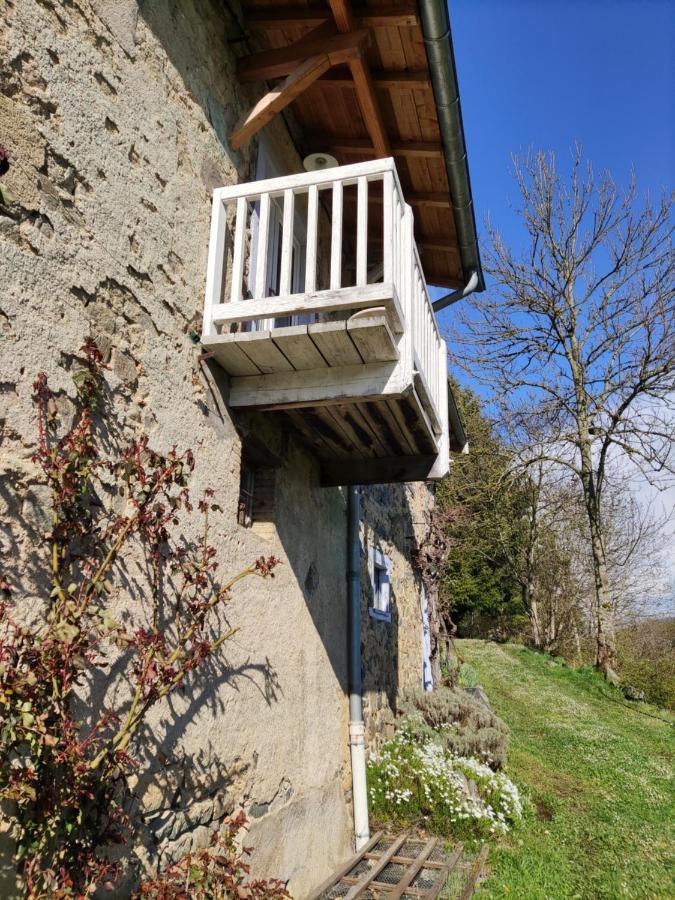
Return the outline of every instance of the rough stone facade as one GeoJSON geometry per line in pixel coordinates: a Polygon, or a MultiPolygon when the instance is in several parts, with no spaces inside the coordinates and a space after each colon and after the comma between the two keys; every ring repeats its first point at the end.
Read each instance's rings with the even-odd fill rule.
{"type": "MultiPolygon", "coordinates": [[[[10,171],[2,178],[6,201],[0,208],[0,547],[6,572],[27,607],[39,611],[44,594],[36,548],[48,522],[49,493],[37,480],[31,386],[37,370],[45,370],[60,393],[60,412],[68,415],[73,353],[93,334],[111,364],[107,382],[126,438],[146,430],[157,449],[192,446],[198,455],[193,489],[214,486],[222,513],[214,517],[212,537],[228,570],[234,573],[262,553],[284,560],[274,581],[242,586],[227,614],[242,629],[227,647],[227,675],[200,683],[168,710],[158,710],[149,761],[160,752],[169,764],[148,763],[135,786],[147,829],[147,842],[161,860],[203,843],[234,806],[243,803],[251,820],[254,873],[287,879],[295,896],[302,897],[351,851],[347,722],[346,502],[342,490],[319,488],[317,463],[267,415],[248,423],[282,461],[274,483],[274,527],[263,533],[236,524],[242,441],[228,410],[226,376],[201,362],[189,332],[200,330],[212,188],[254,177],[256,142],[238,154],[228,148],[227,133],[257,94],[236,84],[233,59],[239,27],[219,0],[0,0],[0,142],[10,153],[10,171]]],[[[397,689],[422,678],[419,583],[410,561],[433,499],[425,484],[363,490],[363,658],[368,734],[373,744],[392,726],[397,689]],[[369,618],[368,546],[379,545],[392,560],[392,623],[369,618]]],[[[290,172],[301,164],[283,120],[277,117],[265,137],[290,172]]]]}

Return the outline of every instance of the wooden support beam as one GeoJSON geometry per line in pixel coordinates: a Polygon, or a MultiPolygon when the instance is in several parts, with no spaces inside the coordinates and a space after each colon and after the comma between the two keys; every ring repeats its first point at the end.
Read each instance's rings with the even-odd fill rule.
{"type": "MultiPolygon", "coordinates": [[[[369,68],[363,56],[360,55],[348,62],[365,125],[369,133],[377,157],[386,157],[392,155],[389,140],[369,68]]],[[[328,0],[338,32],[345,34],[352,32],[355,27],[355,20],[348,0],[328,0]]]]}
{"type": "MultiPolygon", "coordinates": [[[[306,144],[318,150],[328,150],[345,154],[374,155],[375,151],[370,140],[357,138],[313,135],[306,140],[306,144]]],[[[393,141],[390,143],[392,155],[404,158],[425,158],[436,157],[441,158],[443,154],[442,145],[435,141],[393,141]]]]}
{"type": "Polygon", "coordinates": [[[339,32],[344,33],[348,32],[354,29],[355,25],[355,20],[348,0],[328,0],[331,11],[337,28],[339,32]]]}
{"type": "Polygon", "coordinates": [[[248,82],[285,77],[294,71],[298,65],[311,57],[327,55],[332,66],[348,63],[359,57],[361,51],[365,49],[371,39],[371,33],[366,30],[357,30],[342,34],[304,39],[284,48],[265,50],[242,58],[237,61],[237,76],[240,82],[248,82]]]}
{"type": "Polygon", "coordinates": [[[438,235],[434,236],[427,236],[421,235],[417,237],[418,249],[422,252],[426,251],[435,252],[444,252],[459,257],[459,251],[456,245],[450,236],[445,240],[440,239],[438,235]]]}
{"type": "MultiPolygon", "coordinates": [[[[295,7],[286,7],[258,9],[245,12],[245,23],[256,30],[280,29],[302,25],[315,26],[329,19],[329,13],[321,10],[295,7]]],[[[379,27],[413,27],[419,24],[417,5],[413,0],[400,0],[395,4],[381,8],[358,7],[354,8],[353,15],[358,27],[368,28],[379,27]]]]}
{"type": "Polygon", "coordinates": [[[376,157],[387,157],[391,155],[391,149],[384,121],[374,87],[366,61],[361,56],[349,62],[362,115],[374,147],[376,157]]]}
{"type": "Polygon", "coordinates": [[[325,72],[332,66],[329,56],[325,54],[320,56],[312,57],[299,65],[284,81],[279,87],[269,92],[258,101],[249,113],[243,116],[229,139],[230,146],[236,150],[240,149],[249,139],[274,118],[278,113],[292,102],[301,94],[325,72]]]}
{"type": "MultiPolygon", "coordinates": [[[[374,85],[379,90],[424,90],[432,87],[428,70],[412,71],[400,71],[372,70],[371,75],[374,85]]],[[[351,74],[341,70],[334,70],[322,77],[322,83],[341,85],[351,85],[351,74]]]]}
{"type": "Polygon", "coordinates": [[[450,206],[450,198],[448,193],[442,192],[419,192],[417,193],[407,193],[404,198],[406,202],[412,205],[434,207],[441,208],[450,206]]]}

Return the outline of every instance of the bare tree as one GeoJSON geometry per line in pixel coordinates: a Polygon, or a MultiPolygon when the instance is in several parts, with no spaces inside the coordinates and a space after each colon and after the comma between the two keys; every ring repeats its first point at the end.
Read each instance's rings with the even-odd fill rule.
{"type": "Polygon", "coordinates": [[[616,651],[602,501],[609,463],[622,454],[648,479],[673,470],[675,421],[671,408],[675,389],[675,259],[672,248],[671,199],[639,204],[634,178],[622,195],[607,172],[597,178],[576,149],[569,181],[557,174],[554,156],[540,153],[513,162],[523,204],[520,212],[530,240],[526,251],[518,255],[506,246],[498,231],[489,225],[492,247],[488,252],[486,269],[492,277],[492,286],[460,315],[452,340],[458,363],[491,385],[504,422],[516,444],[527,448],[527,465],[545,460],[569,469],[581,483],[592,560],[596,641],[596,666],[607,676],[614,670],[616,651]]]}

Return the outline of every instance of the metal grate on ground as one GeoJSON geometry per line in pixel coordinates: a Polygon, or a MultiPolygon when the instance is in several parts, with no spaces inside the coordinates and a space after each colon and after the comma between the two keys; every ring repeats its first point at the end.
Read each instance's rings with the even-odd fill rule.
{"type": "Polygon", "coordinates": [[[448,851],[436,837],[425,841],[407,833],[389,836],[378,831],[359,852],[328,879],[312,896],[312,900],[356,900],[430,900],[434,900],[442,894],[451,876],[460,881],[458,896],[463,900],[470,898],[483,869],[487,856],[487,846],[483,847],[480,854],[469,866],[462,864],[463,846],[460,842],[448,851]]]}

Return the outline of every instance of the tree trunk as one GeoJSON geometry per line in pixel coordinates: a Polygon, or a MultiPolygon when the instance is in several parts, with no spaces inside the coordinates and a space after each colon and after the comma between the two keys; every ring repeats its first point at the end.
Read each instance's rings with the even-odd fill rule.
{"type": "Polygon", "coordinates": [[[615,677],[616,657],[614,615],[610,595],[608,574],[599,511],[594,503],[586,503],[590,530],[595,593],[594,615],[596,632],[596,655],[595,666],[610,681],[615,677]]]}
{"type": "Polygon", "coordinates": [[[615,680],[616,653],[613,609],[610,597],[608,572],[605,553],[604,536],[602,532],[601,499],[593,463],[591,440],[587,410],[580,401],[579,428],[579,446],[581,461],[581,478],[591,541],[591,553],[594,583],[594,606],[593,613],[596,635],[596,652],[595,667],[609,680],[615,680]]]}
{"type": "Polygon", "coordinates": [[[538,602],[531,599],[529,603],[529,608],[527,607],[532,629],[534,646],[538,649],[542,649],[542,633],[539,615],[538,602]]]}
{"type": "Polygon", "coordinates": [[[573,635],[574,637],[577,656],[577,661],[581,664],[582,658],[582,650],[577,619],[575,614],[573,617],[573,635]]]}

